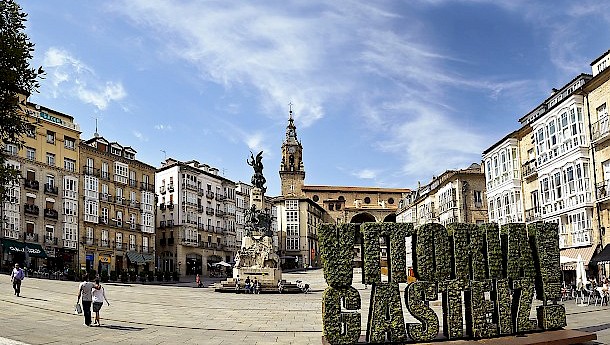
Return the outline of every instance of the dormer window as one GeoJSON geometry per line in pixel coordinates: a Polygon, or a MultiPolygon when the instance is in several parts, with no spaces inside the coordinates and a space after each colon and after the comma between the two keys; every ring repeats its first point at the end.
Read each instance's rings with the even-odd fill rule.
{"type": "Polygon", "coordinates": [[[111,147],[111,153],[115,155],[121,156],[121,149],[116,147],[111,147]]]}

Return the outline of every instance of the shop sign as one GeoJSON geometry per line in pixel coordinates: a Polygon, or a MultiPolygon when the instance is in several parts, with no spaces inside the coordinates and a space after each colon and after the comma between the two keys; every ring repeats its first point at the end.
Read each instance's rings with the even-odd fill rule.
{"type": "Polygon", "coordinates": [[[109,256],[101,256],[100,254],[99,259],[99,261],[103,263],[110,263],[111,259],[109,256]]]}

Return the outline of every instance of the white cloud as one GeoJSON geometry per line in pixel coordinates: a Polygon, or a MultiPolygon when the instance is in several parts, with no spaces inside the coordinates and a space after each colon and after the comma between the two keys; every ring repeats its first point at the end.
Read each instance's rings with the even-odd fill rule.
{"type": "Polygon", "coordinates": [[[96,75],[94,70],[78,59],[73,56],[66,50],[55,47],[51,47],[45,52],[43,60],[43,68],[46,70],[50,85],[42,85],[50,88],[50,94],[55,98],[62,96],[65,97],[76,97],[84,103],[93,105],[99,110],[103,110],[107,108],[110,103],[122,100],[127,96],[127,94],[121,82],[109,81],[103,81],[96,75]]]}
{"type": "Polygon", "coordinates": [[[147,137],[143,134],[140,132],[136,130],[132,131],[132,133],[137,139],[143,142],[147,142],[148,141],[148,137],[147,137]]]}
{"type": "Polygon", "coordinates": [[[153,127],[157,130],[166,131],[171,131],[173,129],[171,125],[167,124],[158,124],[153,127]]]}
{"type": "Polygon", "coordinates": [[[377,179],[379,172],[380,174],[380,170],[372,169],[360,169],[362,170],[353,171],[352,174],[354,176],[361,179],[377,179]]]}

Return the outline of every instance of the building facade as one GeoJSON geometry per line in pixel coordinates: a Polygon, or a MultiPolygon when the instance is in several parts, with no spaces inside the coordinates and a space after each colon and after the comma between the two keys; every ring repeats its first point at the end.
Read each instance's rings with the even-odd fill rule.
{"type": "Polygon", "coordinates": [[[8,187],[9,196],[2,206],[3,231],[2,248],[2,264],[4,268],[17,262],[33,270],[64,271],[68,269],[76,269],[77,259],[79,197],[78,184],[78,143],[80,131],[73,117],[33,103],[27,103],[24,108],[24,115],[29,123],[29,128],[23,139],[23,146],[20,150],[17,145],[6,143],[3,150],[11,156],[7,163],[22,173],[19,183],[8,187]]]}
{"type": "Polygon", "coordinates": [[[87,141],[82,141],[79,146],[82,167],[81,192],[83,196],[81,204],[82,211],[80,249],[80,268],[88,271],[95,270],[101,275],[118,275],[126,271],[137,273],[141,271],[153,271],[155,267],[155,195],[154,180],[155,168],[136,159],[136,152],[133,148],[114,142],[110,142],[97,134],[87,141]]]}
{"type": "Polygon", "coordinates": [[[202,274],[207,276],[224,273],[215,271],[213,265],[222,261],[229,263],[233,261],[238,248],[236,234],[237,227],[236,218],[238,207],[237,203],[236,183],[219,175],[218,169],[194,161],[182,162],[170,158],[156,171],[155,178],[159,195],[157,204],[158,212],[157,234],[159,251],[158,266],[163,271],[178,271],[180,275],[189,275],[202,274]]]}

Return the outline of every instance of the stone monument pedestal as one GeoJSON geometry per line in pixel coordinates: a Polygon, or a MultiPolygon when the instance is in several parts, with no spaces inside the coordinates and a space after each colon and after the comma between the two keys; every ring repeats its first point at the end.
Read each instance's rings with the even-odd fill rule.
{"type": "Polygon", "coordinates": [[[244,268],[233,269],[233,278],[235,279],[239,278],[240,285],[243,286],[246,279],[248,276],[252,281],[256,278],[261,284],[261,289],[277,289],[278,283],[281,279],[282,274],[280,269],[274,268],[244,268]]]}

